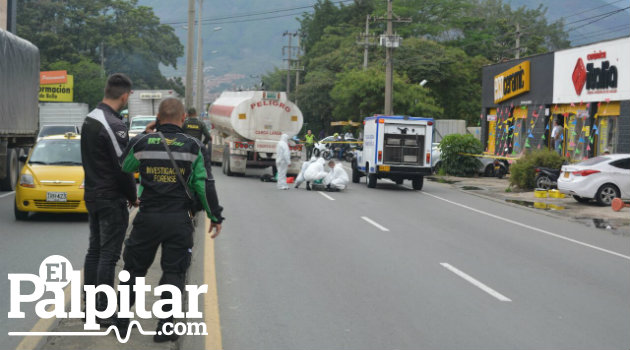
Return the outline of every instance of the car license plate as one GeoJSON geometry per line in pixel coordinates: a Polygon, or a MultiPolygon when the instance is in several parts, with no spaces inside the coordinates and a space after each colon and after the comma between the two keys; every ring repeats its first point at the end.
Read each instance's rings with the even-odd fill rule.
{"type": "Polygon", "coordinates": [[[390,166],[388,165],[379,165],[379,171],[388,172],[390,171],[390,166]]]}
{"type": "Polygon", "coordinates": [[[565,173],[564,171],[564,176],[565,178],[569,178],[570,174],[570,172],[566,171],[565,173]]]}
{"type": "Polygon", "coordinates": [[[67,192],[47,192],[47,196],[46,201],[51,202],[66,202],[67,200],[67,192]]]}

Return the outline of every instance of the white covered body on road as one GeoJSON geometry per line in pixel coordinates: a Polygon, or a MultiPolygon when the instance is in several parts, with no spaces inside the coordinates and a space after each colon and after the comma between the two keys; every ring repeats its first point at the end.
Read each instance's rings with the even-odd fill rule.
{"type": "MultiPolygon", "coordinates": [[[[285,92],[249,91],[226,91],[212,104],[209,110],[209,115],[212,126],[212,162],[223,163],[223,172],[229,175],[236,173],[244,173],[246,168],[264,168],[275,165],[276,146],[282,134],[286,134],[290,138],[298,134],[303,126],[303,115],[299,108],[292,102],[288,100],[285,92]]],[[[301,166],[301,145],[296,145],[289,141],[289,147],[291,154],[291,163],[288,169],[289,174],[298,174],[301,166]]]]}

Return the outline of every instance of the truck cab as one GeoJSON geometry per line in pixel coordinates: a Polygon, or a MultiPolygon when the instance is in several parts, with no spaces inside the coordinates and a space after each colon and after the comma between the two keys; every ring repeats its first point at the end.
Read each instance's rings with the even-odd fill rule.
{"type": "Polygon", "coordinates": [[[365,118],[364,123],[363,150],[357,152],[356,158],[352,163],[352,179],[354,183],[360,182],[360,178],[365,176],[368,188],[375,188],[378,179],[389,179],[398,184],[402,184],[404,180],[412,180],[412,187],[416,190],[422,190],[424,175],[430,175],[432,170],[431,161],[431,150],[434,120],[430,118],[424,118],[405,116],[389,116],[377,115],[365,118]]]}

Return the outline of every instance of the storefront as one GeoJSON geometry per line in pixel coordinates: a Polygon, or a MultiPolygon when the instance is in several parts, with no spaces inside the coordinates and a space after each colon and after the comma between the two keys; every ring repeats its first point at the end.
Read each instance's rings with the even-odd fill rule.
{"type": "Polygon", "coordinates": [[[630,153],[630,38],[623,38],[492,65],[482,68],[482,137],[487,153],[497,155],[518,155],[529,149],[554,149],[573,160],[579,160],[608,152],[613,153],[630,153]],[[560,141],[556,144],[551,138],[555,120],[561,126],[560,141]],[[514,69],[518,70],[516,78],[514,69]]]}
{"type": "Polygon", "coordinates": [[[486,153],[503,156],[516,155],[530,148],[539,148],[544,147],[541,143],[545,133],[545,125],[548,121],[549,107],[552,103],[552,93],[553,85],[547,78],[553,76],[554,57],[553,53],[544,54],[483,67],[482,74],[482,103],[483,109],[481,114],[482,136],[486,153]]]}

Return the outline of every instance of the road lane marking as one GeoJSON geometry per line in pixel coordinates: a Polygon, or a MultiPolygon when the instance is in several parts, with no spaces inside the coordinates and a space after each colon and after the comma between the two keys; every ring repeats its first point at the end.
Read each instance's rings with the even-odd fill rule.
{"type": "Polygon", "coordinates": [[[208,285],[208,290],[204,298],[204,319],[206,323],[208,335],[205,338],[205,349],[223,349],[222,344],[218,298],[215,259],[214,240],[210,238],[208,231],[210,226],[210,221],[207,217],[205,220],[204,243],[204,283],[208,285]]]}
{"type": "Polygon", "coordinates": [[[630,261],[630,256],[625,255],[606,249],[599,247],[564,236],[542,229],[509,219],[493,214],[458,203],[435,195],[424,192],[419,192],[423,194],[452,204],[490,217],[538,232],[557,238],[564,240],[586,247],[590,248],[609,254],[625,259],[630,261]]]}
{"type": "Polygon", "coordinates": [[[360,217],[367,222],[371,224],[376,227],[382,231],[387,232],[391,231],[385,227],[381,225],[369,218],[364,216],[360,217]]]}
{"type": "Polygon", "coordinates": [[[13,191],[0,195],[0,199],[1,198],[7,197],[15,193],[15,191],[13,191]]]}
{"type": "Polygon", "coordinates": [[[326,198],[332,201],[336,200],[335,199],[327,194],[320,191],[317,192],[326,198]]]}
{"type": "MultiPolygon", "coordinates": [[[[53,335],[57,335],[57,332],[49,332],[58,319],[54,318],[49,318],[47,319],[39,319],[33,327],[28,333],[32,333],[35,335],[29,336],[25,336],[15,349],[17,350],[33,350],[37,348],[44,336],[53,335]]],[[[64,303],[66,309],[71,301],[70,284],[64,288],[64,303]]],[[[132,223],[138,212],[138,208],[133,208],[130,213],[128,232],[133,225],[132,223]]],[[[81,285],[83,285],[84,275],[84,271],[83,267],[80,271],[81,276],[80,281],[81,285]]],[[[47,308],[47,311],[52,311],[52,309],[47,308]]]]}
{"type": "Polygon", "coordinates": [[[499,300],[505,302],[511,302],[512,300],[491,288],[467,274],[447,263],[439,263],[444,267],[457,275],[490,295],[499,300]]]}

